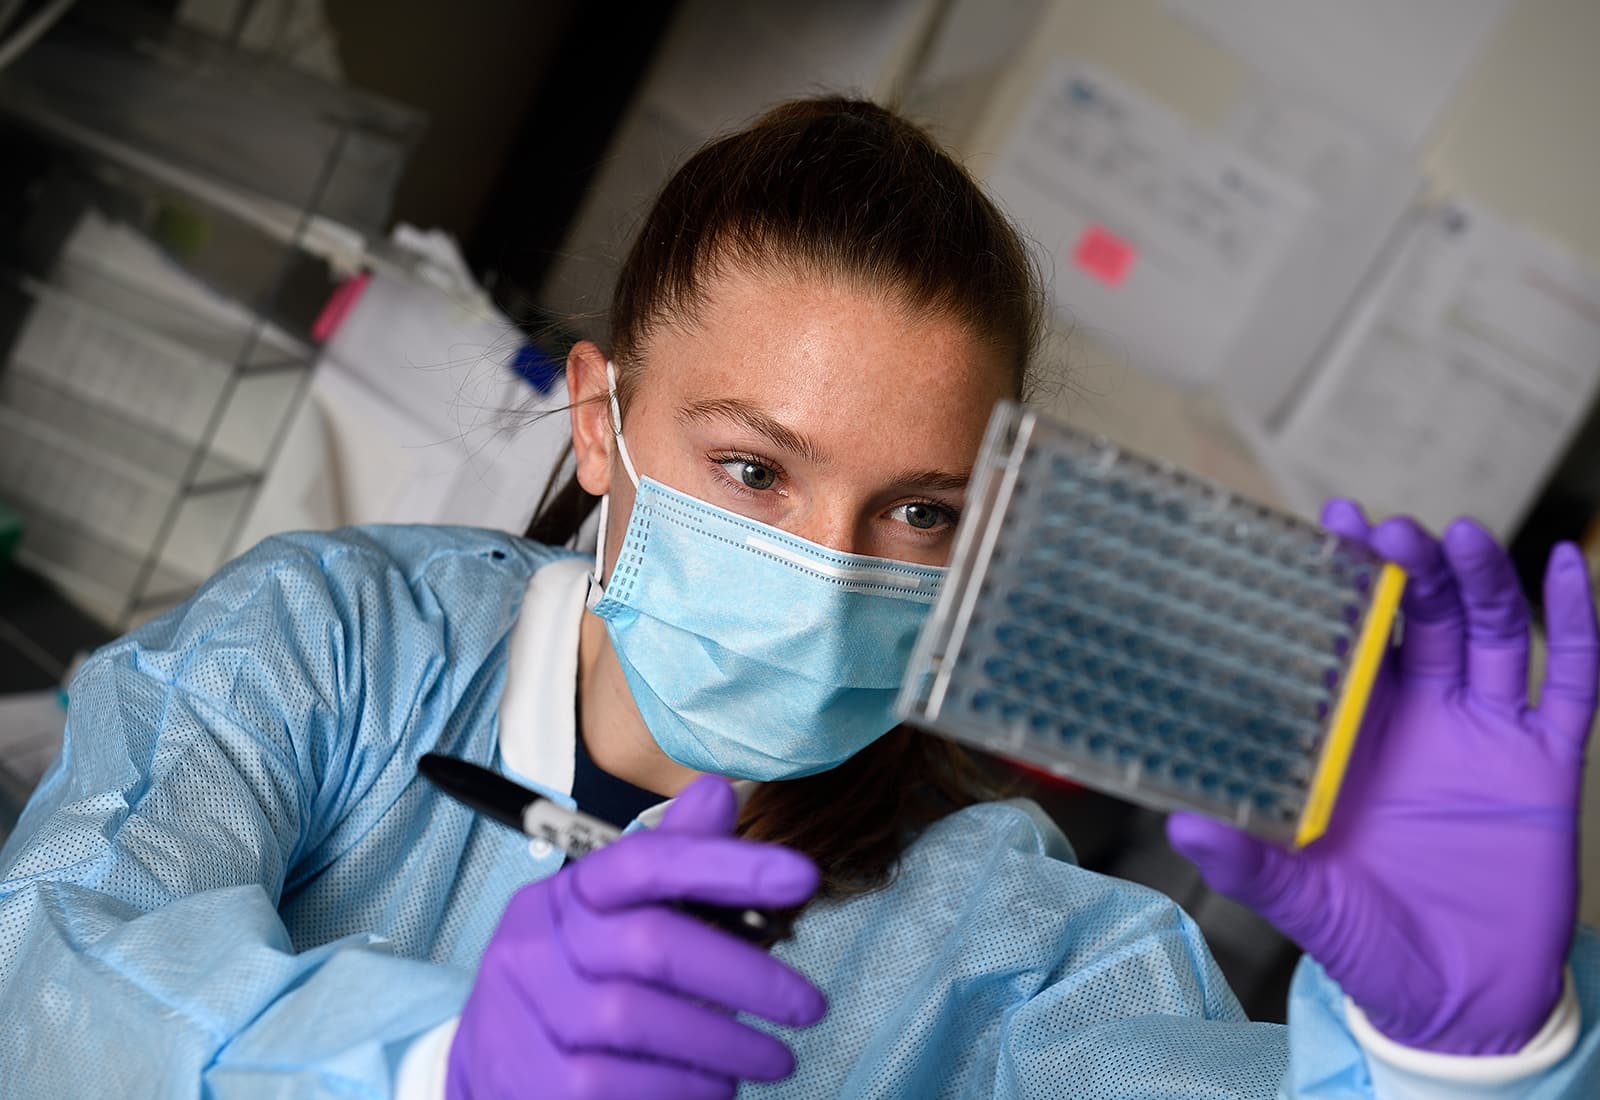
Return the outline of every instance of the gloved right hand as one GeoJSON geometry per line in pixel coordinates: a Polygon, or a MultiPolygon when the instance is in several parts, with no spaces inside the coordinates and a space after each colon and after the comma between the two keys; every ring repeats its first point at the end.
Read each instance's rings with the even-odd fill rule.
{"type": "Polygon", "coordinates": [[[1167,826],[1172,845],[1195,861],[1210,885],[1259,911],[1315,958],[1382,1035],[1412,1049],[1471,1056],[1516,1054],[1545,1025],[1563,995],[1563,971],[1576,926],[1582,775],[1600,680],[1600,634],[1585,561],[1575,545],[1563,544],[1552,553],[1543,586],[1549,660],[1537,705],[1528,701],[1529,611],[1511,561],[1489,532],[1471,521],[1458,521],[1438,541],[1410,519],[1394,518],[1372,527],[1354,503],[1336,500],[1323,512],[1326,526],[1402,564],[1410,576],[1403,599],[1404,631],[1379,673],[1332,822],[1322,839],[1291,853],[1205,817],[1175,814],[1167,826]]]}
{"type": "Polygon", "coordinates": [[[804,903],[819,885],[816,867],[798,852],[729,837],[737,814],[735,795],[724,779],[703,775],[674,800],[658,829],[634,833],[519,891],[508,905],[485,953],[450,1050],[446,1088],[448,1100],[496,1100],[515,1097],[650,1097],[659,1100],[733,1096],[742,1080],[773,1081],[793,1072],[793,1055],[782,1042],[735,1019],[741,1011],[789,1026],[810,1026],[826,1012],[825,998],[807,979],[758,948],[673,909],[666,903],[689,900],[719,905],[782,908],[804,903]]]}

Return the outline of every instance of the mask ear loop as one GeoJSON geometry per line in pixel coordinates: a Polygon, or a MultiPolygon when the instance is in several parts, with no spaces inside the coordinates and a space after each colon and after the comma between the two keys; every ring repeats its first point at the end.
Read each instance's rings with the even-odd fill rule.
{"type": "Polygon", "coordinates": [[[597,533],[594,568],[592,578],[594,585],[598,586],[603,573],[603,557],[606,535],[608,528],[609,493],[601,496],[599,505],[597,533]]]}
{"type": "MultiPolygon", "coordinates": [[[[611,427],[625,471],[636,490],[639,485],[639,479],[622,435],[621,416],[614,362],[607,360],[608,395],[611,427]]],[[[594,570],[592,574],[588,606],[593,607],[603,593],[601,578],[604,573],[604,549],[608,529],[609,501],[609,492],[601,496],[599,509],[594,570]]]]}
{"type": "Polygon", "coordinates": [[[614,363],[608,360],[607,365],[608,393],[612,428],[625,471],[634,487],[638,488],[640,481],[622,434],[622,422],[614,363]]]}

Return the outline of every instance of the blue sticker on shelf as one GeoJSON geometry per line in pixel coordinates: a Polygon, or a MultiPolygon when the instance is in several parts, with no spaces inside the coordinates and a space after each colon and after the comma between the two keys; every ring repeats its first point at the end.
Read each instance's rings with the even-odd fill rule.
{"type": "Polygon", "coordinates": [[[509,365],[515,374],[543,395],[551,392],[564,375],[565,367],[564,361],[551,357],[534,344],[524,344],[513,356],[509,365]]]}

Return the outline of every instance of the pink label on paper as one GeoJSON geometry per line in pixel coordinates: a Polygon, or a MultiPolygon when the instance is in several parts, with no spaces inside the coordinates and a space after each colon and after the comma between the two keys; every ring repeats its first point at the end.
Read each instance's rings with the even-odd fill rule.
{"type": "Polygon", "coordinates": [[[1100,225],[1091,224],[1080,237],[1073,251],[1073,260],[1079,268],[1109,286],[1116,287],[1124,281],[1137,256],[1137,250],[1132,244],[1100,225]]]}

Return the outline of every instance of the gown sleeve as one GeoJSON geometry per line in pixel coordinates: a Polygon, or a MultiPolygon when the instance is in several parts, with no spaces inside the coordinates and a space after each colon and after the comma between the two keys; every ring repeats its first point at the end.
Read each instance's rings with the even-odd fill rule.
{"type": "Polygon", "coordinates": [[[444,632],[443,618],[392,563],[361,546],[308,537],[270,540],[224,569],[185,605],[97,653],[72,682],[64,747],[0,856],[0,1096],[385,1096],[406,1044],[458,1010],[472,979],[466,970],[398,957],[375,935],[355,935],[318,945],[295,945],[277,907],[296,886],[299,861],[361,804],[393,797],[396,716],[369,713],[390,705],[368,687],[371,675],[400,676],[411,671],[386,639],[404,630],[444,632]]]}
{"type": "Polygon", "coordinates": [[[1289,1069],[1281,1095],[1302,1100],[1555,1100],[1584,1100],[1600,1094],[1600,939],[1592,929],[1580,928],[1568,960],[1571,1000],[1556,1010],[1571,1015],[1566,1027],[1547,1027],[1545,1032],[1568,1031],[1564,1036],[1541,1035],[1521,1054],[1486,1059],[1408,1052],[1402,1061],[1388,1051],[1368,1050],[1352,1027],[1347,998],[1314,961],[1302,958],[1291,987],[1289,1010],[1289,1069]]]}

